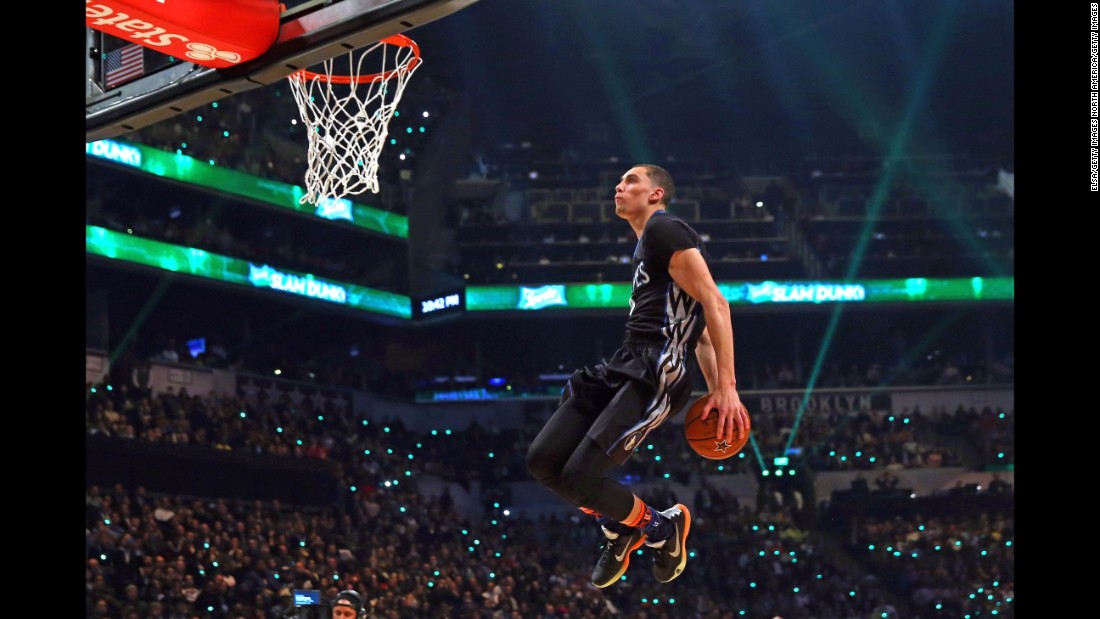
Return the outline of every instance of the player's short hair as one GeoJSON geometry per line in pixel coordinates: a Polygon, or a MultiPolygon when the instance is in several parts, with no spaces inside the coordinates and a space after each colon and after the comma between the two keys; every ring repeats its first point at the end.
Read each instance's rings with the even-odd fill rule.
{"type": "Polygon", "coordinates": [[[671,203],[675,196],[675,184],[671,175],[667,170],[660,166],[655,164],[637,164],[637,166],[645,169],[648,177],[655,186],[664,189],[664,198],[662,202],[667,205],[671,203]]]}

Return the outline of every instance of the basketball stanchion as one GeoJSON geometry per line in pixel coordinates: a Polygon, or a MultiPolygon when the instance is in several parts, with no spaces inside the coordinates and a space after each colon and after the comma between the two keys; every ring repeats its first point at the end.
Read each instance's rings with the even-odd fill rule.
{"type": "Polygon", "coordinates": [[[366,192],[379,193],[378,176],[379,157],[388,136],[388,124],[394,116],[409,79],[422,62],[418,45],[406,35],[397,34],[383,39],[372,45],[323,62],[321,70],[314,72],[302,69],[291,74],[287,78],[308,134],[308,163],[305,178],[306,192],[298,201],[316,205],[321,201],[366,192]]]}

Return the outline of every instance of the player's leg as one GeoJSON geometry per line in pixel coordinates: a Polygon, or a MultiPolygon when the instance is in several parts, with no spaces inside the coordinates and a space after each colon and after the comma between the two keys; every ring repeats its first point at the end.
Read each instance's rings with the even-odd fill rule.
{"type": "Polygon", "coordinates": [[[606,472],[616,464],[599,444],[589,437],[585,437],[569,459],[562,471],[561,482],[561,492],[584,512],[594,517],[599,524],[604,535],[604,541],[600,556],[592,572],[591,582],[601,589],[617,582],[628,569],[631,554],[641,546],[646,536],[641,528],[627,523],[640,523],[649,511],[643,501],[622,484],[606,476],[606,472]]]}
{"type": "Polygon", "coordinates": [[[654,577],[661,582],[669,582],[678,576],[686,565],[686,553],[684,549],[690,525],[690,515],[685,505],[679,504],[664,511],[658,511],[622,484],[603,474],[616,464],[593,439],[586,437],[565,466],[562,476],[562,492],[584,511],[597,518],[605,537],[603,548],[592,574],[592,583],[601,589],[617,582],[628,569],[631,554],[644,543],[654,549],[654,577]]]}
{"type": "Polygon", "coordinates": [[[527,468],[535,479],[570,503],[597,519],[605,536],[604,550],[592,574],[592,582],[599,587],[605,587],[617,581],[627,569],[630,554],[642,545],[644,535],[639,528],[625,525],[622,521],[639,521],[650,512],[642,502],[621,484],[605,477],[606,471],[617,464],[599,444],[586,436],[601,416],[607,414],[605,408],[619,393],[626,380],[622,377],[609,385],[604,366],[579,370],[570,378],[558,408],[532,442],[527,454],[527,468]],[[607,510],[616,517],[601,514],[597,509],[607,510]]]}
{"type": "Polygon", "coordinates": [[[593,583],[604,588],[619,579],[629,563],[629,554],[650,536],[654,548],[662,548],[678,562],[671,577],[655,561],[654,572],[660,581],[667,582],[683,571],[682,548],[688,528],[683,521],[688,516],[686,507],[679,505],[663,513],[649,506],[621,483],[606,476],[607,470],[625,462],[650,432],[658,427],[688,400],[691,385],[686,381],[660,380],[655,385],[650,377],[671,369],[679,377],[684,376],[683,368],[668,364],[658,347],[651,349],[619,349],[609,362],[576,372],[570,380],[559,407],[532,443],[527,456],[527,466],[533,477],[563,498],[597,519],[607,539],[603,553],[593,573],[593,583]],[[675,548],[667,547],[664,541],[676,536],[675,548]]]}
{"type": "Polygon", "coordinates": [[[602,407],[610,397],[596,398],[597,393],[591,388],[584,386],[590,373],[586,370],[578,370],[568,381],[558,407],[531,443],[526,456],[526,467],[535,480],[572,504],[577,505],[563,486],[562,474],[566,464],[583,441],[594,420],[598,417],[602,407]]]}
{"type": "MultiPolygon", "coordinates": [[[[595,416],[589,403],[575,393],[563,398],[561,404],[532,442],[527,454],[526,465],[534,479],[570,503],[615,529],[625,530],[648,522],[645,504],[623,484],[605,475],[608,470],[621,463],[611,458],[604,447],[587,435],[589,431],[603,426],[592,421],[616,413],[604,411],[595,416]]],[[[632,406],[617,395],[615,399],[619,406],[632,406]]]]}
{"type": "MultiPolygon", "coordinates": [[[[637,347],[608,363],[609,374],[621,373],[635,377],[624,385],[597,419],[589,433],[618,465],[625,462],[647,437],[688,402],[691,388],[681,355],[671,354],[666,349],[637,347]],[[653,375],[658,377],[656,381],[649,380],[653,375]]],[[[629,515],[623,518],[617,505],[604,505],[594,502],[595,508],[629,526],[638,527],[644,534],[643,542],[654,550],[653,576],[661,583],[669,582],[683,573],[687,558],[685,546],[690,527],[690,512],[685,505],[679,504],[659,512],[635,496],[635,503],[629,515]]]]}
{"type": "MultiPolygon", "coordinates": [[[[592,575],[592,582],[598,587],[606,587],[619,580],[628,567],[630,556],[643,542],[649,543],[648,536],[653,536],[653,545],[658,548],[668,547],[668,551],[678,563],[673,569],[678,573],[683,570],[682,552],[672,550],[666,541],[687,530],[679,522],[683,518],[676,508],[660,512],[606,473],[612,467],[623,464],[651,431],[661,424],[667,416],[659,412],[660,405],[654,406],[654,388],[647,381],[629,380],[624,383],[593,424],[585,438],[569,459],[562,471],[562,493],[584,511],[596,517],[606,538],[603,550],[592,575]],[[648,419],[639,415],[641,411],[659,411],[648,419]]],[[[655,562],[654,572],[660,581],[667,582],[676,576],[666,577],[667,570],[655,562]]]]}
{"type": "Polygon", "coordinates": [[[679,576],[684,570],[687,560],[686,541],[690,530],[691,516],[687,507],[682,504],[678,504],[659,513],[667,523],[668,535],[663,539],[649,538],[645,540],[646,545],[653,549],[653,570],[655,578],[660,582],[667,583],[679,576]]]}

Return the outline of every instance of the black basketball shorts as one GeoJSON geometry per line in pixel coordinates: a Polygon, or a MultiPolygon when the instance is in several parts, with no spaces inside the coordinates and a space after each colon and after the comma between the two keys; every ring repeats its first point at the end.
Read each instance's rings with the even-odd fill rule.
{"type": "Polygon", "coordinates": [[[685,406],[690,398],[691,384],[684,350],[659,346],[627,344],[617,350],[610,359],[594,366],[587,366],[574,372],[563,391],[560,406],[569,405],[592,421],[587,435],[603,448],[616,464],[622,465],[644,442],[648,434],[685,406]]]}

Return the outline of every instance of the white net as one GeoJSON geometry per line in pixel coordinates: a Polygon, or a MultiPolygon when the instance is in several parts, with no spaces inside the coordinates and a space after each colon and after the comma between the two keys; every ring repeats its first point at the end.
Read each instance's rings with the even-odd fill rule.
{"type": "Polygon", "coordinates": [[[386,142],[389,122],[393,117],[409,79],[421,62],[416,44],[402,35],[393,35],[371,46],[350,52],[345,57],[326,60],[320,72],[298,71],[287,77],[308,134],[308,165],[305,177],[306,192],[298,202],[316,204],[321,201],[366,192],[378,193],[379,156],[386,142]]]}

